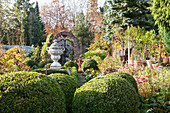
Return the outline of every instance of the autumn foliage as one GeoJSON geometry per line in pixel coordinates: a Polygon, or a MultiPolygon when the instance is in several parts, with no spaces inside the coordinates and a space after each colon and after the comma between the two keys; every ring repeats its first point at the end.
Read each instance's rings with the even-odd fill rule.
{"type": "Polygon", "coordinates": [[[68,30],[68,27],[69,29],[71,24],[70,24],[72,20],[68,18],[69,16],[69,8],[64,5],[66,4],[62,4],[62,2],[58,0],[54,0],[49,4],[45,5],[41,7],[41,12],[40,14],[42,18],[42,20],[44,23],[45,24],[46,36],[52,33],[55,34],[56,34],[62,31],[63,30],[68,30]]]}
{"type": "Polygon", "coordinates": [[[7,72],[20,71],[22,70],[27,71],[29,70],[29,67],[25,65],[27,64],[25,63],[24,62],[24,58],[26,55],[24,51],[26,50],[20,49],[19,47],[15,47],[13,48],[12,48],[5,52],[4,53],[1,47],[0,50],[0,74],[3,74],[7,72]]]}
{"type": "Polygon", "coordinates": [[[99,26],[103,25],[101,23],[103,15],[103,13],[98,10],[98,3],[97,5],[98,0],[89,0],[89,7],[91,7],[87,10],[86,15],[86,20],[88,20],[91,24],[91,28],[90,29],[92,32],[96,32],[100,31],[100,30],[98,26],[99,26]]]}

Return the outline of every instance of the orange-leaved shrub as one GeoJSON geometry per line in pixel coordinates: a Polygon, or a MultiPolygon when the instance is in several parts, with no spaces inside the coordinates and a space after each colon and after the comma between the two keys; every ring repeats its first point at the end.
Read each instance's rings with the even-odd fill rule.
{"type": "Polygon", "coordinates": [[[24,51],[25,51],[25,50],[18,48],[20,47],[15,47],[8,50],[9,51],[4,52],[2,46],[0,49],[0,74],[3,74],[8,72],[19,71],[28,71],[29,69],[29,67],[25,65],[27,64],[25,63],[24,62],[24,58],[26,55],[24,51]]]}

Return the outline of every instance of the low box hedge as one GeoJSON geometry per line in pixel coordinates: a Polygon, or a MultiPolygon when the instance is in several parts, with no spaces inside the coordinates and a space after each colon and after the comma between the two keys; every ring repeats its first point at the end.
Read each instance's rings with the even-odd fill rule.
{"type": "Polygon", "coordinates": [[[60,84],[62,91],[63,89],[64,95],[65,93],[66,105],[67,113],[72,113],[72,101],[74,96],[74,92],[77,90],[75,89],[80,87],[80,83],[76,80],[75,79],[73,76],[68,76],[70,75],[55,73],[57,74],[53,74],[49,75],[51,77],[57,81],[58,81],[59,85],[60,84]]]}
{"type": "MultiPolygon", "coordinates": [[[[55,70],[51,69],[47,69],[47,75],[49,75],[55,73],[59,73],[68,74],[68,73],[65,69],[55,70]]],[[[44,68],[40,68],[32,70],[32,72],[36,72],[46,74],[46,69],[44,68]]]]}

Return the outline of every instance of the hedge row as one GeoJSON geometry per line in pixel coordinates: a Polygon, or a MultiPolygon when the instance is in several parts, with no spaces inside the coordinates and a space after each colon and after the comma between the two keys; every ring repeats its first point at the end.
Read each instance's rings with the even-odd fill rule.
{"type": "Polygon", "coordinates": [[[70,75],[67,74],[57,73],[47,76],[43,74],[35,72],[22,72],[8,73],[1,75],[0,80],[0,112],[4,113],[13,112],[21,112],[25,113],[30,112],[30,113],[37,112],[46,112],[67,113],[65,112],[72,113],[108,113],[106,112],[113,113],[137,113],[139,101],[136,82],[133,77],[128,74],[124,73],[115,73],[100,77],[97,77],[89,81],[79,88],[80,85],[78,79],[78,75],[76,67],[72,67],[70,75]]]}
{"type": "MultiPolygon", "coordinates": [[[[68,74],[68,73],[65,69],[55,70],[51,69],[47,69],[47,75],[49,75],[55,73],[59,73],[68,74]]],[[[36,72],[46,74],[46,69],[44,68],[38,68],[40,69],[36,69],[32,70],[32,72],[36,72]]]]}
{"type": "Polygon", "coordinates": [[[76,67],[72,67],[70,75],[66,74],[62,74],[67,72],[66,70],[62,71],[50,70],[46,71],[50,73],[55,73],[48,76],[45,75],[41,73],[36,73],[42,71],[42,69],[36,70],[37,72],[23,72],[7,73],[3,75],[1,75],[0,80],[0,113],[17,112],[24,112],[22,113],[28,112],[32,113],[33,112],[46,112],[67,113],[65,112],[71,113],[72,111],[72,99],[73,99],[76,88],[80,87],[80,85],[78,79],[78,75],[76,67]]]}
{"type": "Polygon", "coordinates": [[[58,80],[56,81],[60,84],[62,91],[63,89],[64,95],[65,93],[66,105],[67,113],[71,113],[72,111],[72,102],[74,95],[75,90],[76,92],[76,88],[80,87],[80,85],[78,81],[76,80],[75,80],[74,76],[70,76],[65,74],[50,74],[52,75],[48,75],[51,77],[56,80],[58,80]]]}

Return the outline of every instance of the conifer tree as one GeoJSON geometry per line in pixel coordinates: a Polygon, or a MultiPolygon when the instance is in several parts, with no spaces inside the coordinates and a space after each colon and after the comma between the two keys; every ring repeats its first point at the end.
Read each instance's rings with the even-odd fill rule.
{"type": "Polygon", "coordinates": [[[86,19],[85,21],[85,17],[83,11],[81,11],[78,16],[77,16],[75,20],[75,24],[73,28],[72,27],[72,31],[74,35],[77,39],[77,41],[80,37],[81,39],[83,48],[83,52],[86,52],[88,47],[89,47],[90,43],[90,41],[94,38],[94,34],[91,32],[90,32],[89,28],[90,30],[90,25],[86,19]]]}
{"type": "MultiPolygon", "coordinates": [[[[7,44],[8,44],[8,39],[11,40],[12,36],[11,37],[11,32],[8,31],[13,28],[12,27],[10,24],[12,19],[13,19],[11,15],[12,15],[10,6],[10,0],[0,0],[0,43],[7,44]]],[[[9,44],[11,42],[10,40],[9,44]]]]}
{"type": "Polygon", "coordinates": [[[107,27],[105,27],[104,31],[106,34],[105,38],[109,40],[111,40],[112,34],[114,34],[113,27],[116,24],[121,27],[119,28],[123,30],[127,29],[127,26],[130,25],[143,27],[147,29],[151,28],[150,27],[149,23],[147,21],[146,16],[145,14],[149,11],[143,5],[144,3],[138,0],[106,0],[104,10],[104,17],[103,24],[107,27]]]}
{"type": "Polygon", "coordinates": [[[38,43],[36,44],[41,45],[42,45],[42,41],[45,41],[45,37],[43,35],[47,33],[45,32],[44,28],[45,30],[44,25],[41,19],[40,15],[38,2],[36,2],[35,12],[36,18],[36,20],[38,24],[37,23],[38,27],[38,36],[37,34],[38,39],[38,43]]]}
{"type": "Polygon", "coordinates": [[[29,0],[17,0],[15,4],[14,3],[14,7],[15,13],[14,11],[15,15],[14,13],[16,19],[14,20],[16,20],[15,23],[17,25],[14,25],[19,27],[18,30],[18,34],[20,38],[19,41],[20,43],[18,44],[23,45],[29,45],[30,43],[28,35],[28,26],[29,22],[28,21],[29,7],[30,7],[29,0]]]}
{"type": "Polygon", "coordinates": [[[158,25],[159,29],[162,34],[164,38],[165,45],[168,53],[170,54],[170,1],[168,0],[150,0],[150,5],[149,9],[151,10],[151,14],[152,14],[155,20],[155,24],[157,24],[158,25]]]}
{"type": "Polygon", "coordinates": [[[45,37],[42,35],[45,34],[44,30],[44,26],[41,20],[39,13],[39,9],[38,2],[36,2],[36,4],[35,8],[32,7],[30,11],[29,18],[30,24],[29,28],[29,32],[31,43],[31,44],[36,45],[40,45],[40,47],[43,40],[44,42],[45,37]]]}
{"type": "Polygon", "coordinates": [[[29,0],[16,0],[13,6],[14,7],[7,7],[10,6],[10,0],[0,0],[0,39],[0,43],[4,44],[15,45],[33,45],[31,44],[37,45],[37,44],[41,45],[41,42],[45,40],[45,37],[43,37],[44,32],[44,28],[43,24],[39,15],[39,11],[38,2],[37,2],[35,7],[33,7],[33,4],[35,3],[29,3],[29,0]]]}

